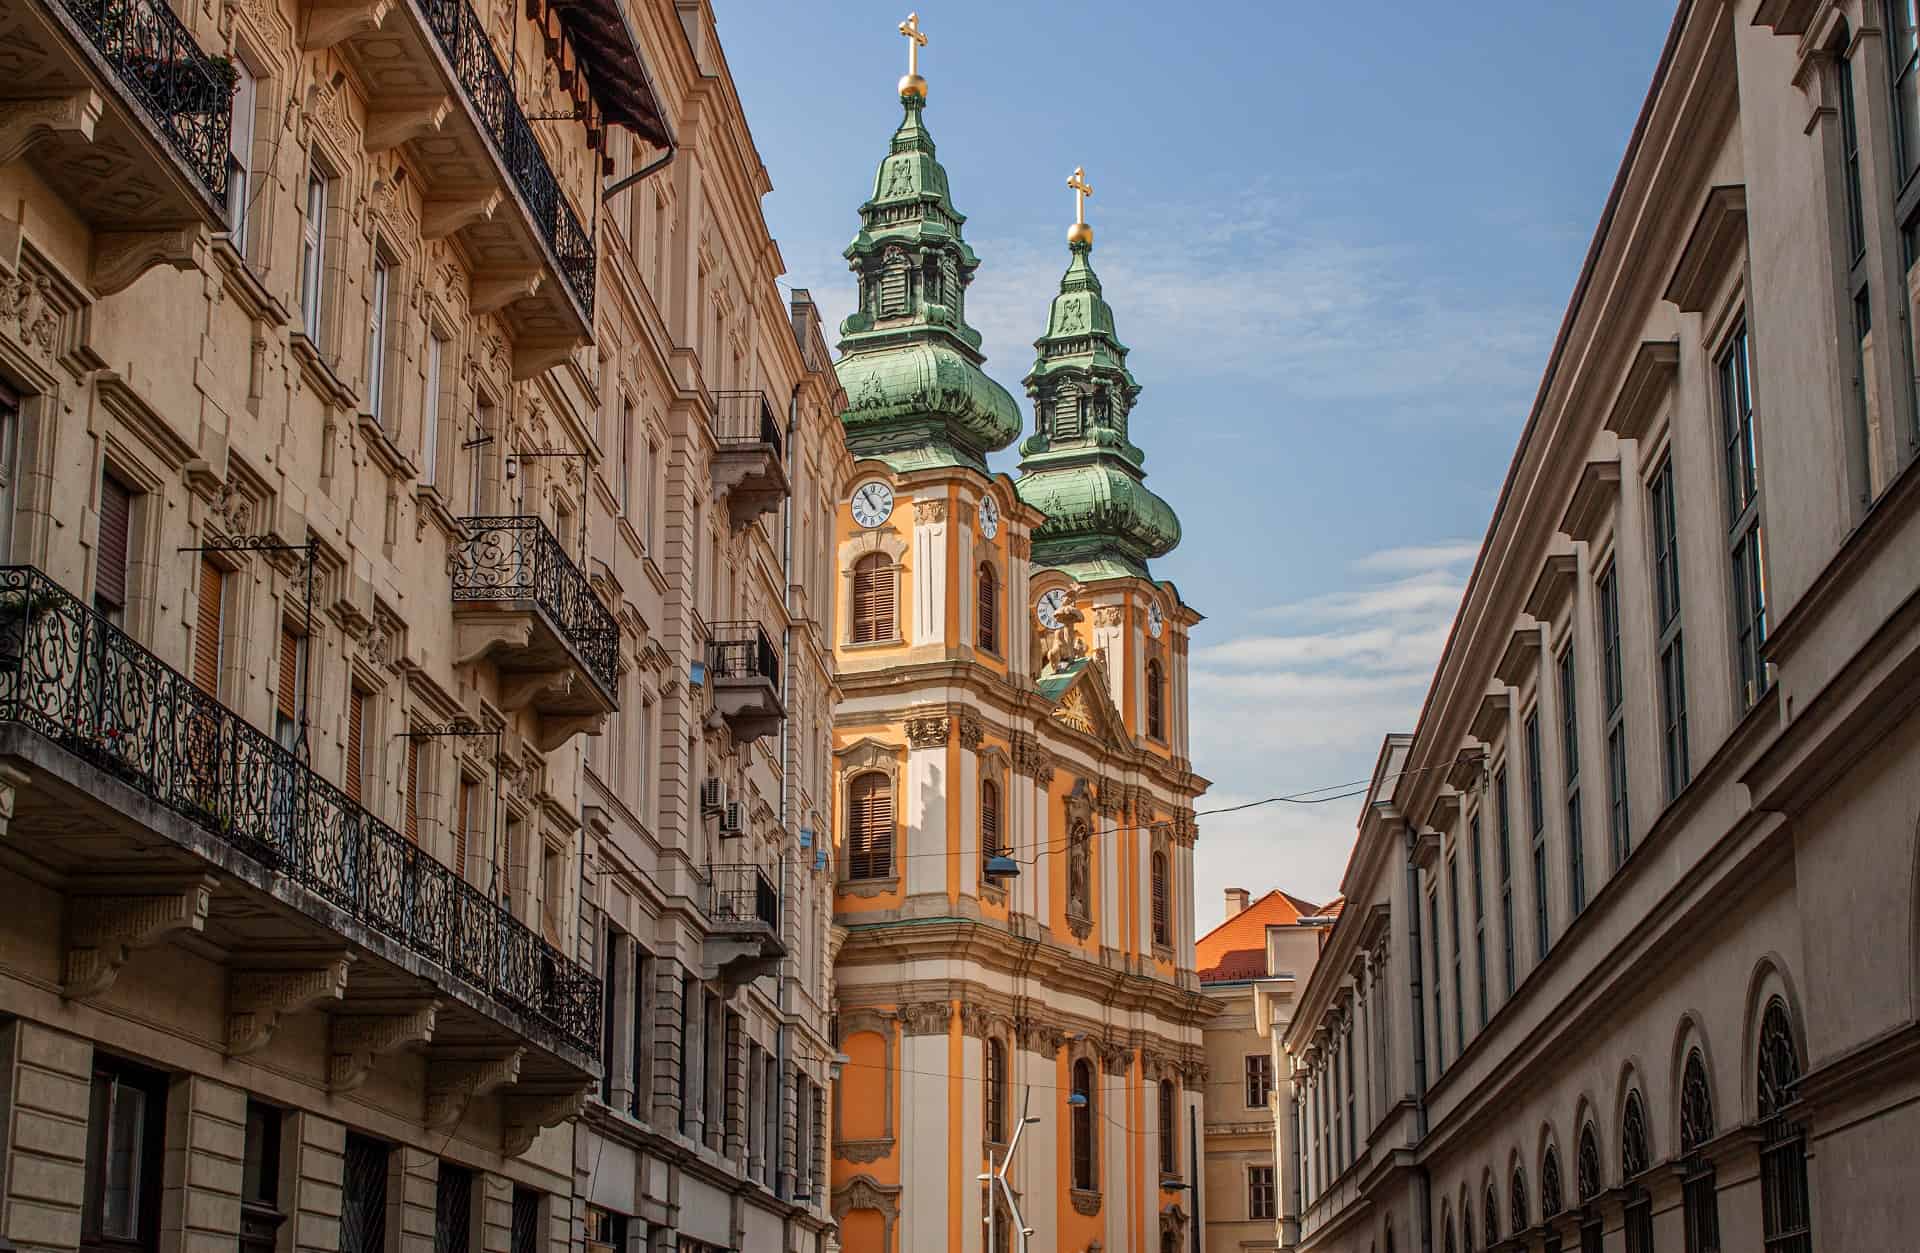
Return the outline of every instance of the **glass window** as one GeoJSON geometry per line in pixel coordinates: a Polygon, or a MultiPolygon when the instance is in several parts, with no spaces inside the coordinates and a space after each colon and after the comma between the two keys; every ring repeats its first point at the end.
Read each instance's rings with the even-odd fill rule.
{"type": "Polygon", "coordinates": [[[1529,814],[1531,822],[1531,838],[1534,886],[1536,961],[1544,960],[1550,950],[1550,908],[1547,889],[1548,879],[1546,856],[1541,736],[1537,709],[1528,713],[1524,727],[1527,757],[1529,814]]]}
{"type": "Polygon", "coordinates": [[[164,1075],[99,1053],[95,1059],[91,1087],[82,1247],[153,1250],[157,1243],[167,1082],[164,1075]]]}
{"type": "Polygon", "coordinates": [[[1083,1059],[1074,1062],[1071,1074],[1070,1122],[1072,1187],[1082,1191],[1094,1191],[1097,1185],[1093,1136],[1095,1094],[1092,1063],[1083,1059]]]}
{"type": "Polygon", "coordinates": [[[392,267],[383,256],[376,253],[369,293],[369,314],[366,369],[368,413],[385,429],[384,402],[387,344],[387,328],[392,267]]]}
{"type": "Polygon", "coordinates": [[[1682,639],[1678,548],[1672,461],[1664,461],[1649,484],[1649,509],[1652,525],[1654,602],[1658,640],[1658,673],[1662,726],[1662,757],[1667,799],[1674,799],[1690,782],[1685,666],[1682,639]]]}
{"type": "Polygon", "coordinates": [[[1273,1085],[1273,1069],[1271,1056],[1267,1054],[1246,1055],[1244,1063],[1245,1073],[1245,1104],[1248,1109],[1266,1108],[1273,1085]]]}
{"type": "Polygon", "coordinates": [[[1763,1125],[1760,1164],[1761,1203],[1765,1253],[1811,1253],[1812,1243],[1805,1129],[1788,1113],[1798,1098],[1801,1072],[1798,1047],[1784,1000],[1774,996],[1763,1013],[1758,1063],[1758,1112],[1763,1125]]]}
{"type": "Polygon", "coordinates": [[[420,437],[420,482],[429,485],[437,484],[441,411],[441,395],[444,385],[443,373],[447,341],[437,333],[429,335],[426,358],[426,376],[420,437]]]}
{"type": "Polygon", "coordinates": [[[1481,815],[1477,811],[1469,821],[1469,848],[1472,915],[1473,919],[1477,997],[1478,1026],[1484,1029],[1489,1015],[1489,999],[1487,972],[1481,826],[1481,815]]]}
{"type": "Polygon", "coordinates": [[[227,159],[226,216],[232,241],[244,256],[247,250],[248,216],[250,194],[249,175],[257,98],[257,80],[241,58],[233,57],[229,62],[235,72],[227,159]]]}
{"type": "Polygon", "coordinates": [[[1444,1010],[1441,980],[1441,946],[1438,893],[1437,886],[1427,894],[1430,960],[1429,979],[1434,1049],[1434,1075],[1445,1068],[1444,1010]]]}
{"type": "Polygon", "coordinates": [[[1447,862],[1446,883],[1449,933],[1451,944],[1454,1037],[1457,1050],[1464,1051],[1466,1043],[1459,896],[1459,871],[1456,857],[1450,856],[1447,862]]]}
{"type": "Polygon", "coordinates": [[[1276,1216],[1276,1193],[1273,1167],[1269,1165],[1248,1166],[1248,1216],[1250,1220],[1271,1220],[1276,1216]]]}
{"type": "Polygon", "coordinates": [[[1563,763],[1565,772],[1566,835],[1569,860],[1569,897],[1571,914],[1578,915],[1585,905],[1584,840],[1578,743],[1577,678],[1574,650],[1570,642],[1558,657],[1558,692],[1560,700],[1563,763]]]}
{"type": "Polygon", "coordinates": [[[302,232],[299,301],[305,335],[317,344],[321,342],[326,256],[326,219],[329,195],[329,179],[318,166],[310,166],[308,171],[302,232]]]}
{"type": "Polygon", "coordinates": [[[383,1253],[387,1205],[388,1145],[349,1130],[345,1138],[339,1243],[340,1253],[383,1253]]]}
{"type": "Polygon", "coordinates": [[[1756,422],[1752,401],[1748,331],[1744,325],[1734,332],[1721,356],[1718,366],[1728,520],[1737,693],[1741,711],[1755,703],[1771,682],[1761,655],[1767,630],[1763,540],[1760,526],[1756,422]]]}
{"type": "Polygon", "coordinates": [[[1894,101],[1897,183],[1904,184],[1920,166],[1920,41],[1915,37],[1920,25],[1920,0],[1885,0],[1886,19],[1894,101]]]}
{"type": "Polygon", "coordinates": [[[1493,787],[1498,840],[1499,888],[1501,901],[1504,979],[1506,996],[1511,998],[1517,982],[1516,953],[1515,948],[1510,829],[1510,811],[1507,774],[1504,765],[1495,771],[1493,787]]]}
{"type": "Polygon", "coordinates": [[[1624,716],[1624,686],[1617,567],[1610,564],[1598,583],[1598,599],[1607,762],[1608,831],[1613,864],[1616,868],[1631,852],[1631,840],[1624,716]]]}

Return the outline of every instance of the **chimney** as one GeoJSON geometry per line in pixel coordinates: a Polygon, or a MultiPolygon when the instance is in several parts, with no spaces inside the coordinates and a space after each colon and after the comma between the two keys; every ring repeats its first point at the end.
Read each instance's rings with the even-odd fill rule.
{"type": "Polygon", "coordinates": [[[1226,918],[1231,919],[1247,909],[1249,902],[1249,893],[1247,889],[1234,887],[1225,889],[1225,900],[1226,918]]]}

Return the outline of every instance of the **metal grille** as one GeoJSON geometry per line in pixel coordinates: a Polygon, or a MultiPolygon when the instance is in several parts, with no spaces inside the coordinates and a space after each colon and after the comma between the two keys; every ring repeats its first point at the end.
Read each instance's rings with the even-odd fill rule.
{"type": "Polygon", "coordinates": [[[1796,1099],[1801,1067],[1785,1003],[1778,996],[1769,1001],[1763,1016],[1758,1064],[1758,1109],[1764,1124],[1760,1169],[1764,1240],[1767,1253],[1810,1253],[1812,1243],[1804,1129],[1786,1114],[1796,1099]]]}
{"type": "Polygon", "coordinates": [[[343,1188],[339,1253],[384,1253],[384,1229],[386,1212],[388,1145],[350,1132],[346,1137],[343,1173],[343,1188]]]}
{"type": "Polygon", "coordinates": [[[538,1230],[540,1214],[540,1193],[517,1185],[513,1191],[510,1253],[536,1253],[538,1246],[538,1230]]]}
{"type": "Polygon", "coordinates": [[[1623,1217],[1626,1253],[1654,1253],[1653,1219],[1651,1198],[1644,1190],[1636,1190],[1625,1203],[1623,1217]]]}
{"type": "Polygon", "coordinates": [[[598,1054],[600,981],[452,871],[311,770],[300,757],[214,699],[34,567],[0,566],[0,721],[25,725],[317,896],[333,907],[524,1014],[529,1034],[563,1041],[589,1055],[598,1054]]]}
{"type": "Polygon", "coordinates": [[[756,391],[725,390],[715,393],[716,410],[713,425],[715,441],[724,448],[751,447],[757,445],[770,445],[776,456],[782,455],[783,446],[782,433],[764,393],[756,391]]]}
{"type": "Polygon", "coordinates": [[[511,600],[530,600],[556,634],[576,653],[592,679],[610,699],[617,688],[619,631],[616,621],[557,539],[540,518],[532,516],[487,516],[460,518],[461,537],[455,556],[451,598],[456,602],[511,600]]]}
{"type": "Polygon", "coordinates": [[[470,1246],[473,1174],[465,1168],[443,1161],[439,1165],[436,1190],[435,1253],[468,1253],[470,1246]]]}
{"type": "Polygon", "coordinates": [[[1717,1185],[1715,1172],[1711,1164],[1696,1160],[1686,1164],[1682,1185],[1683,1229],[1686,1253],[1719,1253],[1720,1245],[1717,1211],[1717,1185]]]}

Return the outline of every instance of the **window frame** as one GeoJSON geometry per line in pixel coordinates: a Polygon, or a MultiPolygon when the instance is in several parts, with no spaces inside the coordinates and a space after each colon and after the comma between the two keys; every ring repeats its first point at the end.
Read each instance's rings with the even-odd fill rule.
{"type": "Polygon", "coordinates": [[[1144,695],[1144,731],[1150,739],[1165,743],[1165,681],[1164,668],[1157,658],[1148,658],[1143,669],[1144,695]]]}
{"type": "Polygon", "coordinates": [[[1267,1109],[1274,1084],[1274,1074],[1271,1054],[1266,1053],[1244,1054],[1243,1069],[1244,1086],[1243,1095],[1246,1109],[1267,1109]]]}
{"type": "Polygon", "coordinates": [[[301,243],[296,302],[300,316],[299,328],[316,347],[326,348],[327,280],[326,267],[329,238],[328,218],[337,178],[316,155],[307,162],[301,221],[301,243]]]}
{"type": "Polygon", "coordinates": [[[1752,350],[1749,326],[1744,314],[1738,316],[1714,356],[1716,407],[1719,413],[1727,549],[1731,582],[1730,615],[1732,629],[1736,714],[1743,714],[1763,698],[1772,685],[1771,668],[1762,655],[1769,628],[1764,527],[1760,516],[1761,486],[1757,431],[1758,419],[1752,392],[1752,350]]]}
{"type": "Polygon", "coordinates": [[[88,1253],[155,1253],[160,1243],[170,1079],[165,1073],[115,1055],[95,1051],[91,1068],[83,1179],[80,1249],[88,1253]],[[107,1231],[106,1198],[110,1157],[116,1156],[115,1139],[118,1103],[123,1093],[138,1097],[142,1103],[132,1153],[129,1199],[132,1206],[132,1235],[107,1231]],[[99,1120],[103,1095],[105,1122],[99,1120]]]}
{"type": "Polygon", "coordinates": [[[1510,1000],[1516,988],[1518,977],[1513,902],[1511,841],[1511,812],[1507,764],[1504,759],[1496,765],[1493,773],[1499,855],[1504,955],[1505,997],[1510,1000]]]}
{"type": "Polygon", "coordinates": [[[847,830],[845,834],[846,852],[842,877],[845,882],[863,882],[884,881],[896,877],[894,845],[897,841],[897,803],[894,796],[894,777],[884,770],[864,769],[850,776],[847,781],[847,830]],[[885,850],[878,850],[873,842],[879,830],[878,820],[874,815],[858,813],[856,808],[864,802],[855,790],[869,779],[875,791],[863,799],[866,806],[880,806],[876,796],[883,797],[887,829],[885,850]]]}
{"type": "Polygon", "coordinates": [[[1274,1166],[1268,1162],[1247,1165],[1247,1212],[1249,1221],[1271,1221],[1277,1217],[1277,1190],[1274,1166]]]}
{"type": "Polygon", "coordinates": [[[1606,754],[1608,829],[1613,869],[1617,869],[1632,853],[1631,816],[1627,760],[1623,664],[1618,569],[1618,562],[1609,560],[1596,582],[1596,610],[1599,621],[1603,712],[1606,754]]]}
{"type": "Polygon", "coordinates": [[[1528,803],[1531,828],[1530,836],[1534,882],[1536,965],[1544,960],[1551,951],[1551,911],[1544,802],[1543,749],[1539,724],[1539,710],[1537,705],[1528,710],[1523,720],[1523,734],[1525,741],[1528,803]]]}
{"type": "Polygon", "coordinates": [[[990,561],[982,561],[977,568],[975,605],[976,617],[976,646],[980,651],[996,656],[1000,654],[1000,601],[998,577],[990,561]]]}
{"type": "Polygon", "coordinates": [[[1470,897],[1473,917],[1477,995],[1478,1027],[1484,1029],[1489,1018],[1489,998],[1487,980],[1484,893],[1482,853],[1482,815],[1477,807],[1469,818],[1470,897]]]}
{"type": "Polygon", "coordinates": [[[1580,774],[1577,654],[1570,634],[1556,658],[1557,694],[1560,712],[1564,803],[1569,870],[1568,891],[1571,917],[1577,917],[1584,909],[1587,899],[1584,848],[1583,800],[1580,774]]]}
{"type": "Polygon", "coordinates": [[[1670,453],[1662,458],[1648,481],[1649,536],[1653,547],[1650,568],[1653,576],[1658,662],[1657,667],[1661,714],[1663,776],[1669,803],[1691,782],[1683,619],[1673,461],[1670,453]]]}

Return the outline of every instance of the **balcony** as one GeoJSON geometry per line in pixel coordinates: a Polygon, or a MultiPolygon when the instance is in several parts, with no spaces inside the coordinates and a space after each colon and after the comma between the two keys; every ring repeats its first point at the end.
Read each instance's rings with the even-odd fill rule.
{"type": "Polygon", "coordinates": [[[761,626],[748,620],[713,624],[707,648],[707,668],[715,715],[725,722],[738,746],[777,732],[785,716],[781,698],[780,657],[761,626]]]}
{"type": "Polygon", "coordinates": [[[6,71],[0,92],[7,105],[0,127],[0,155],[10,160],[23,153],[74,212],[96,229],[88,283],[101,295],[121,290],[155,264],[192,267],[208,230],[225,229],[224,197],[233,77],[228,66],[208,56],[164,0],[23,0],[8,6],[6,71]]]}
{"type": "Polygon", "coordinates": [[[735,986],[774,972],[788,951],[780,935],[780,893],[765,871],[754,864],[740,863],[709,866],[704,910],[709,926],[703,950],[704,976],[735,986]]]}
{"type": "Polygon", "coordinates": [[[241,1055],[267,1044],[280,1015],[315,1007],[331,1012],[329,1081],[337,1092],[359,1086],[380,1053],[404,1046],[427,1050],[430,1121],[477,1065],[489,1066],[488,1085],[509,1092],[507,1143],[521,1152],[539,1126],[553,1125],[598,1071],[599,983],[595,976],[316,773],[297,755],[205,693],[34,567],[0,567],[0,778],[6,785],[5,844],[67,895],[68,935],[61,992],[77,1000],[106,994],[135,950],[172,942],[227,967],[228,1053],[241,1055]]]}
{"type": "MultiPolygon", "coordinates": [[[[527,379],[564,360],[569,351],[591,338],[596,276],[595,242],[567,197],[482,20],[467,0],[318,0],[304,20],[303,48],[337,47],[354,66],[369,95],[365,147],[375,153],[402,146],[424,186],[423,232],[431,239],[458,235],[472,264],[471,304],[475,312],[500,312],[514,331],[513,376],[527,379]]],[[[598,169],[580,122],[560,120],[551,138],[580,146],[589,168],[598,169]]],[[[332,117],[324,98],[317,111],[332,117]]]]}
{"type": "Polygon", "coordinates": [[[592,733],[617,706],[619,628],[554,534],[533,515],[461,518],[461,538],[453,556],[452,593],[456,631],[456,659],[459,665],[490,658],[501,672],[500,706],[507,711],[530,708],[542,714],[541,751],[550,751],[578,732],[592,733]]]}
{"type": "Polygon", "coordinates": [[[715,414],[712,428],[716,446],[712,472],[716,489],[727,498],[731,528],[740,531],[763,515],[776,512],[790,495],[790,485],[785,473],[782,432],[767,398],[759,391],[723,391],[715,394],[715,414]]]}

